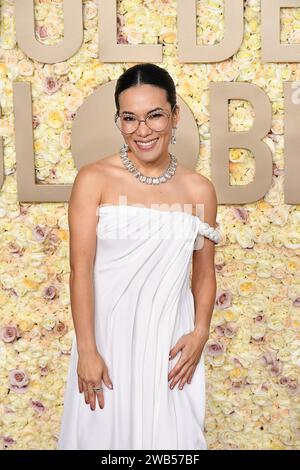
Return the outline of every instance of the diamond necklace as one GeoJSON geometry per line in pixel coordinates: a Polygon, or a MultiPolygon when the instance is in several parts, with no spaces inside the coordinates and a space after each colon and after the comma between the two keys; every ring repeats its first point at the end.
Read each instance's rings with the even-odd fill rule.
{"type": "Polygon", "coordinates": [[[137,168],[133,162],[128,158],[128,145],[124,144],[121,148],[120,153],[120,157],[126,169],[136,177],[140,182],[148,184],[159,184],[167,182],[175,173],[177,165],[177,157],[169,153],[171,161],[167,169],[159,176],[155,177],[143,175],[137,168]]]}

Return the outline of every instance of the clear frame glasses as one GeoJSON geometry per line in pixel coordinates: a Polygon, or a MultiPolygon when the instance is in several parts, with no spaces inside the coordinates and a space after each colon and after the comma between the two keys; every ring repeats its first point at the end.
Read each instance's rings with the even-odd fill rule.
{"type": "MultiPolygon", "coordinates": [[[[145,119],[138,119],[134,114],[126,113],[121,113],[119,116],[116,112],[114,119],[115,123],[120,131],[124,134],[128,135],[134,133],[138,129],[140,122],[145,122],[149,129],[157,132],[161,132],[165,130],[168,125],[171,114],[169,112],[159,109],[151,112],[147,114],[145,119]]],[[[176,103],[172,108],[172,113],[176,105],[176,103]]]]}

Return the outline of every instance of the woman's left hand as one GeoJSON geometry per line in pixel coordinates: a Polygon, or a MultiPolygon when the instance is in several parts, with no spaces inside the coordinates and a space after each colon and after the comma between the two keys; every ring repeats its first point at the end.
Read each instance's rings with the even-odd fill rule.
{"type": "Polygon", "coordinates": [[[197,330],[193,330],[192,332],[184,335],[178,340],[171,350],[169,359],[172,360],[181,349],[182,352],[179,360],[173,369],[168,373],[168,381],[172,379],[170,386],[171,390],[180,380],[179,387],[181,390],[185,383],[191,383],[192,377],[199,362],[202,354],[203,349],[209,337],[209,333],[205,330],[201,331],[197,330]]]}

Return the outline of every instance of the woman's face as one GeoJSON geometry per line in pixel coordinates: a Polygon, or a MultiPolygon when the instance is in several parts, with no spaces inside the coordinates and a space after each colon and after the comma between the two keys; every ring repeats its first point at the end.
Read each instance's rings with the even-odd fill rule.
{"type": "Polygon", "coordinates": [[[179,120],[179,108],[175,109],[171,115],[171,106],[167,99],[167,95],[165,90],[155,86],[142,84],[144,85],[134,86],[129,88],[120,93],[119,98],[119,103],[120,107],[119,114],[126,112],[133,113],[139,119],[145,119],[148,113],[158,108],[168,112],[170,116],[167,126],[164,130],[158,132],[150,129],[145,122],[140,122],[139,126],[135,132],[128,135],[123,134],[124,139],[129,148],[128,153],[132,152],[135,156],[146,163],[154,161],[163,156],[167,158],[169,153],[168,148],[172,135],[172,127],[176,127],[179,120]],[[138,143],[151,141],[155,140],[154,145],[150,149],[143,147],[138,143]]]}

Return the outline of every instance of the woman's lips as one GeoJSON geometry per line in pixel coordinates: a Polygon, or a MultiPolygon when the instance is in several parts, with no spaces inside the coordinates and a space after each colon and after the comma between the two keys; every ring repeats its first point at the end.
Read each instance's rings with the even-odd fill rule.
{"type": "Polygon", "coordinates": [[[140,142],[136,141],[135,142],[136,144],[139,149],[139,150],[144,151],[151,151],[154,147],[156,144],[158,140],[158,138],[154,139],[153,140],[152,138],[153,142],[150,146],[148,145],[144,145],[138,143],[140,142]]]}

